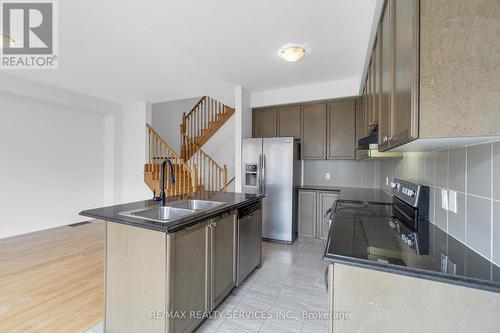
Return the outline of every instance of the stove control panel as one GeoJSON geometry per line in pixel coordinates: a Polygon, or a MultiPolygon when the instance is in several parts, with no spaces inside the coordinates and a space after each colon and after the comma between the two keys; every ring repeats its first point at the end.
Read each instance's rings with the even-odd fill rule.
{"type": "Polygon", "coordinates": [[[428,191],[427,187],[423,186],[413,183],[400,179],[395,179],[389,184],[393,194],[394,195],[404,201],[408,204],[414,207],[417,207],[420,194],[424,189],[428,191]]]}

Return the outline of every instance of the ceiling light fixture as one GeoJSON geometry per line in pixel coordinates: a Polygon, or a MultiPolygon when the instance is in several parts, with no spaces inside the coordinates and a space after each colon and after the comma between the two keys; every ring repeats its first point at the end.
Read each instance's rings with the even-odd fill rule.
{"type": "Polygon", "coordinates": [[[15,47],[16,43],[14,38],[13,38],[8,35],[6,35],[2,33],[0,33],[1,41],[1,45],[2,49],[4,47],[10,46],[8,47],[15,47]]]}
{"type": "Polygon", "coordinates": [[[289,62],[295,62],[303,58],[305,54],[306,51],[304,47],[297,45],[292,45],[294,46],[289,46],[281,48],[279,51],[279,56],[283,59],[289,62]]]}

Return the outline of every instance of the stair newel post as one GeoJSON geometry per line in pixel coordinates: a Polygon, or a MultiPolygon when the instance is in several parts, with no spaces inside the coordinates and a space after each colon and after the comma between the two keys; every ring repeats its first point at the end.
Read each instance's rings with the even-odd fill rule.
{"type": "Polygon", "coordinates": [[[197,170],[196,166],[193,166],[191,169],[191,175],[192,191],[194,192],[196,191],[197,183],[197,170]]]}
{"type": "Polygon", "coordinates": [[[152,150],[151,145],[151,130],[148,126],[147,131],[148,129],[148,153],[149,157],[148,164],[151,164],[152,163],[151,148],[152,150]]]}

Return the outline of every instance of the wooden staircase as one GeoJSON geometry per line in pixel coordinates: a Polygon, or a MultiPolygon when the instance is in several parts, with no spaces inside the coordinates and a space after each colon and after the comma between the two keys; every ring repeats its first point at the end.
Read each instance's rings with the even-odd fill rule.
{"type": "Polygon", "coordinates": [[[190,154],[197,151],[195,147],[202,147],[230,118],[235,112],[234,108],[225,105],[207,96],[203,96],[188,114],[184,113],[182,117],[182,122],[180,126],[181,142],[181,156],[184,160],[188,160],[192,157],[190,154]]]}
{"type": "Polygon", "coordinates": [[[235,110],[205,95],[188,114],[183,114],[181,126],[181,151],[179,155],[150,125],[146,123],[146,130],[148,138],[148,162],[144,167],[144,181],[152,191],[159,195],[161,183],[161,162],[167,158],[172,161],[176,183],[170,185],[167,180],[168,172],[164,172],[166,179],[165,183],[167,196],[186,194],[203,190],[214,191],[226,191],[227,185],[234,180],[234,176],[228,183],[227,167],[218,163],[202,149],[202,145],[208,141],[224,124],[233,114],[235,110]]]}

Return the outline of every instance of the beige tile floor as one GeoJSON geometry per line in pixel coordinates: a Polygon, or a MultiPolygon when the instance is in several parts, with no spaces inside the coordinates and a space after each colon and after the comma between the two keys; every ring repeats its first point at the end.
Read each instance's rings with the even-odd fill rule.
{"type": "Polygon", "coordinates": [[[324,283],[324,276],[327,265],[322,259],[325,244],[324,240],[302,239],[290,245],[263,242],[263,264],[261,269],[257,270],[216,309],[218,316],[205,322],[197,332],[250,332],[276,333],[283,332],[326,332],[326,320],[304,317],[303,311],[307,311],[312,317],[319,313],[327,311],[327,295],[324,283]],[[247,319],[241,318],[252,315],[256,317],[247,319]]]}
{"type": "MultiPolygon", "coordinates": [[[[217,309],[215,318],[209,319],[201,326],[198,332],[209,333],[228,333],[251,332],[271,333],[290,332],[319,333],[327,331],[326,320],[310,318],[316,315],[327,311],[327,294],[324,283],[324,276],[327,265],[322,259],[325,241],[314,239],[300,239],[292,245],[287,245],[267,242],[263,242],[263,263],[261,268],[253,272],[243,284],[232,292],[217,309]],[[311,317],[304,317],[303,311],[309,313],[311,317]]],[[[86,332],[88,333],[102,333],[102,323],[86,332]]]]}

